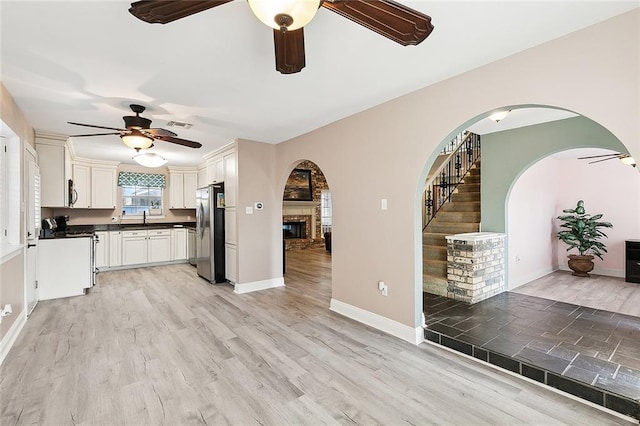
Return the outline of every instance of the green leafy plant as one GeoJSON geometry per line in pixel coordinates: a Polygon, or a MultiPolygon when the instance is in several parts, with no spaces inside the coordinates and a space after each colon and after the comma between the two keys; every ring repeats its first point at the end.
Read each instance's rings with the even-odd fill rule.
{"type": "Polygon", "coordinates": [[[559,226],[564,229],[558,233],[558,238],[568,245],[567,252],[576,247],[581,255],[594,255],[602,259],[602,254],[607,252],[606,247],[600,240],[608,236],[599,229],[602,228],[612,228],[613,224],[603,221],[598,221],[602,218],[603,214],[590,215],[585,212],[584,204],[583,200],[579,200],[575,209],[566,209],[562,211],[567,214],[556,217],[563,223],[559,226]]]}

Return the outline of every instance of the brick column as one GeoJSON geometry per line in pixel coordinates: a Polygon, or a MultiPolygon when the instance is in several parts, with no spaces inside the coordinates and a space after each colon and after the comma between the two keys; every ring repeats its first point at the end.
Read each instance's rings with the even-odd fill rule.
{"type": "Polygon", "coordinates": [[[506,290],[505,269],[505,245],[506,235],[501,233],[477,232],[452,235],[447,237],[447,297],[467,302],[471,304],[487,299],[506,290]]]}

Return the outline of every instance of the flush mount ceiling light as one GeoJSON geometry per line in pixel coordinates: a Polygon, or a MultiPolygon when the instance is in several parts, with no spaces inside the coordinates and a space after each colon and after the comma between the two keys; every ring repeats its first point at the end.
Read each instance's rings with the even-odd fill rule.
{"type": "Polygon", "coordinates": [[[138,154],[132,157],[137,163],[143,166],[152,168],[159,167],[167,163],[167,160],[163,157],[155,153],[141,153],[143,154],[138,154]]]}
{"type": "Polygon", "coordinates": [[[632,157],[628,155],[624,157],[619,158],[621,159],[620,160],[623,164],[628,165],[635,167],[636,167],[636,163],[637,164],[633,157],[632,157]]]}
{"type": "Polygon", "coordinates": [[[132,129],[130,134],[125,134],[120,136],[123,142],[128,146],[135,149],[137,152],[141,149],[146,149],[150,148],[153,144],[153,139],[146,136],[143,133],[136,129],[132,129]]]}
{"type": "Polygon", "coordinates": [[[489,116],[489,118],[497,123],[505,118],[511,111],[512,110],[505,110],[507,111],[502,111],[494,113],[489,116]]]}
{"type": "Polygon", "coordinates": [[[277,30],[292,31],[301,28],[311,21],[320,7],[321,1],[317,0],[272,0],[268,1],[262,0],[248,0],[251,9],[257,18],[266,25],[277,30]]]}

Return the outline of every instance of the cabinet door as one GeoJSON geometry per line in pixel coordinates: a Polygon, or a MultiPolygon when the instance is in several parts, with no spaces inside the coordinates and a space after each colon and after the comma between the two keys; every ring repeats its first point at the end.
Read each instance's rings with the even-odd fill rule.
{"type": "Polygon", "coordinates": [[[230,208],[225,208],[225,242],[235,245],[237,244],[236,211],[235,206],[230,208]]]}
{"type": "Polygon", "coordinates": [[[171,209],[175,209],[184,208],[184,173],[170,173],[170,194],[170,205],[169,203],[171,209]]]}
{"type": "Polygon", "coordinates": [[[236,245],[229,244],[225,244],[225,265],[226,279],[233,283],[237,283],[237,249],[236,245]]]}
{"type": "Polygon", "coordinates": [[[172,229],[172,243],[173,246],[172,255],[173,253],[172,260],[185,260],[187,257],[187,229],[172,229]]]}
{"type": "Polygon", "coordinates": [[[222,158],[217,160],[213,163],[214,173],[213,171],[214,181],[212,182],[219,182],[224,180],[225,179],[224,168],[224,161],[222,158]]]}
{"type": "Polygon", "coordinates": [[[110,243],[109,236],[109,232],[95,232],[98,239],[96,246],[95,257],[95,266],[99,268],[104,267],[109,267],[110,265],[109,261],[110,253],[110,248],[109,250],[110,243]]]}
{"type": "Polygon", "coordinates": [[[184,192],[183,190],[184,206],[185,208],[196,209],[196,199],[197,181],[198,177],[197,173],[188,173],[184,173],[184,186],[183,184],[184,192]]]}
{"type": "Polygon", "coordinates": [[[141,231],[136,234],[137,235],[124,237],[122,239],[122,265],[131,265],[147,263],[147,242],[146,231],[141,231]]]}
{"type": "Polygon", "coordinates": [[[38,154],[38,165],[40,169],[41,181],[41,207],[67,207],[67,176],[65,176],[65,164],[66,150],[64,146],[60,145],[53,145],[36,143],[36,150],[38,154]]]}
{"type": "Polygon", "coordinates": [[[93,167],[91,170],[91,208],[115,209],[116,203],[116,186],[117,188],[116,172],[116,168],[103,168],[93,167]]]}
{"type": "Polygon", "coordinates": [[[237,183],[236,162],[235,152],[224,156],[224,162],[225,206],[229,207],[229,206],[233,207],[236,206],[236,193],[237,195],[236,187],[237,183]]]}
{"type": "Polygon", "coordinates": [[[205,186],[209,183],[207,179],[207,169],[206,167],[204,168],[199,170],[198,175],[198,180],[197,184],[198,188],[201,188],[205,186]]]}
{"type": "Polygon", "coordinates": [[[166,262],[171,260],[171,236],[170,231],[166,231],[159,234],[155,234],[150,231],[150,235],[148,238],[148,262],[152,263],[155,262],[166,262]]]}
{"type": "Polygon", "coordinates": [[[109,266],[111,267],[122,266],[122,254],[121,243],[122,245],[121,232],[119,231],[109,232],[109,266]]]}
{"type": "Polygon", "coordinates": [[[187,232],[187,255],[190,262],[195,262],[196,254],[196,234],[195,230],[189,229],[187,232]]]}
{"type": "Polygon", "coordinates": [[[78,164],[73,164],[72,168],[73,174],[74,190],[75,202],[73,205],[74,208],[91,208],[91,181],[90,168],[88,165],[78,164]]]}

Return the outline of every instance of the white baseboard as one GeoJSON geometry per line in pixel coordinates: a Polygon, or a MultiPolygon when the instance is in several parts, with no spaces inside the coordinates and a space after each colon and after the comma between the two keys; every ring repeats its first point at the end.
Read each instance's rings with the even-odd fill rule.
{"type": "MultiPolygon", "coordinates": [[[[625,276],[625,271],[621,269],[600,268],[596,265],[593,271],[590,272],[590,274],[607,276],[611,277],[624,278],[625,276]]],[[[564,265],[560,265],[559,270],[566,271],[571,271],[566,264],[564,265]]]]}
{"type": "Polygon", "coordinates": [[[19,316],[9,329],[7,333],[4,337],[0,342],[0,365],[2,364],[5,358],[9,352],[23,328],[26,323],[27,318],[24,309],[19,315],[19,316]]]}
{"type": "Polygon", "coordinates": [[[424,329],[420,326],[414,328],[382,316],[340,301],[332,298],[330,304],[330,310],[337,313],[369,326],[416,345],[424,342],[424,329]]]}
{"type": "Polygon", "coordinates": [[[257,281],[246,283],[235,283],[234,288],[234,293],[241,294],[273,288],[281,287],[285,286],[284,279],[283,277],[265,280],[257,281]]]}

